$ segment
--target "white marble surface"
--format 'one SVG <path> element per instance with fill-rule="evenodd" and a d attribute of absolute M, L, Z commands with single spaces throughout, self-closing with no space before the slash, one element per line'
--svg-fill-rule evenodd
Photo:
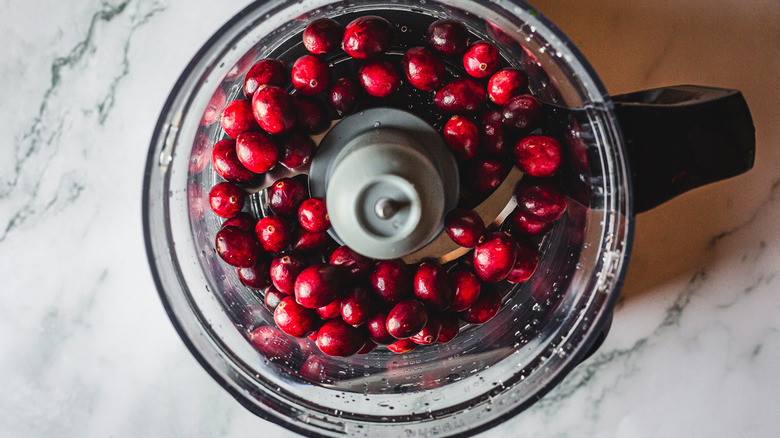
<path fill-rule="evenodd" d="M 243 6 L 245 1 L 121 0 L 68 2 L 4 0 L 0 17 L 0 83 L 2 87 L 0 150 L 0 353 L 0 437 L 170 437 L 174 436 L 235 437 L 261 433 L 268 438 L 293 435 L 252 415 L 213 382 L 188 352 L 165 315 L 149 273 L 142 239 L 140 200 L 143 168 L 154 123 L 172 84 L 195 51 L 225 21 Z M 635 251 L 612 331 L 603 347 L 540 402 L 520 416 L 480 436 L 489 437 L 655 437 L 659 436 L 770 437 L 780 436 L 780 293 L 780 48 L 780 3 L 773 1 L 597 1 L 584 3 L 572 0 L 546 0 L 535 3 L 567 32 L 590 59 L 612 94 L 681 82 L 742 89 L 754 113 L 758 144 L 756 167 L 749 174 L 694 191 L 638 218 Z"/>

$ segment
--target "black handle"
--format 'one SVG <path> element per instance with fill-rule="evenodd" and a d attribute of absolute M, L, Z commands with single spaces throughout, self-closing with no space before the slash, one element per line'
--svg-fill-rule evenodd
<path fill-rule="evenodd" d="M 683 85 L 636 92 L 612 97 L 618 119 L 626 144 L 632 176 L 635 213 L 641 213 L 657 206 L 691 189 L 743 173 L 752 168 L 755 154 L 755 131 L 749 109 L 740 91 L 698 86 Z"/>

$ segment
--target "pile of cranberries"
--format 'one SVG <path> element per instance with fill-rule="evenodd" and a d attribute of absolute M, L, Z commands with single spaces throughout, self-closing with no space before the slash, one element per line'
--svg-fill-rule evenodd
<path fill-rule="evenodd" d="M 261 292 L 279 330 L 292 337 L 312 339 L 325 355 L 344 357 L 367 353 L 381 345 L 396 353 L 408 353 L 419 346 L 452 341 L 464 324 L 483 324 L 499 312 L 503 298 L 494 284 L 501 281 L 520 283 L 533 276 L 539 259 L 538 237 L 548 233 L 566 208 L 566 198 L 553 180 L 561 166 L 562 152 L 558 140 L 541 134 L 544 117 L 542 105 L 528 90 L 528 78 L 520 68 L 506 67 L 497 47 L 489 41 L 471 42 L 471 35 L 461 22 L 444 19 L 429 24 L 424 46 L 408 48 L 401 59 L 384 56 L 393 42 L 393 25 L 380 16 L 362 16 L 344 26 L 333 19 L 318 19 L 308 24 L 301 38 L 308 53 L 295 60 L 262 59 L 251 66 L 243 77 L 243 97 L 225 104 L 225 95 L 217 92 L 201 124 L 220 123 L 226 137 L 212 146 L 211 159 L 212 168 L 224 181 L 212 186 L 208 198 L 212 212 L 225 219 L 215 237 L 215 248 L 222 260 L 235 267 L 238 278 L 247 287 Z M 308 164 L 317 147 L 311 136 L 326 130 L 335 116 L 344 117 L 371 103 L 394 95 L 404 83 L 433 95 L 432 103 L 442 118 L 441 135 L 457 160 L 472 192 L 488 194 L 503 182 L 512 163 L 528 176 L 516 191 L 517 207 L 502 230 L 487 227 L 473 210 L 460 207 L 447 213 L 443 227 L 454 243 L 473 250 L 462 260 L 443 266 L 432 260 L 409 266 L 400 260 L 373 260 L 335 243 L 328 234 L 330 224 L 325 199 L 310 196 L 304 182 L 297 178 L 280 178 L 267 189 L 271 214 L 259 219 L 247 211 L 247 191 L 263 174 L 278 166 L 294 169 Z M 341 50 L 352 58 L 354 76 L 335 78 L 324 56 Z M 247 336 L 263 352 L 279 331 L 267 326 L 254 328 Z"/>

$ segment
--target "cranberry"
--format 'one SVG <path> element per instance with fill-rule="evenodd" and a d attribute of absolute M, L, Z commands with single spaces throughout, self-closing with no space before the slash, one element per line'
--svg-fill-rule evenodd
<path fill-rule="evenodd" d="M 292 129 L 296 122 L 295 108 L 292 99 L 283 89 L 276 86 L 269 85 L 265 85 L 258 88 L 252 98 L 253 115 L 262 129 L 269 133 L 277 135 L 285 133 Z"/>
<path fill-rule="evenodd" d="M 307 336 L 306 337 L 307 339 L 313 342 L 316 342 L 316 340 L 318 333 L 319 329 L 317 329 L 313 331 Z"/>
<path fill-rule="evenodd" d="M 262 353 L 270 360 L 288 360 L 296 356 L 299 352 L 299 347 L 295 341 L 284 335 L 284 333 L 277 328 L 272 326 L 262 326 L 257 328 L 248 334 L 249 341 Z"/>
<path fill-rule="evenodd" d="M 369 282 L 374 292 L 385 302 L 389 304 L 395 304 L 410 295 L 411 291 L 411 278 L 409 274 L 405 263 L 399 260 L 387 260 L 379 263 L 370 274 Z"/>
<path fill-rule="evenodd" d="M 399 74 L 390 62 L 378 60 L 380 61 L 372 61 L 365 64 L 361 67 L 358 73 L 358 78 L 364 90 L 371 96 L 382 98 L 387 97 L 397 91 L 401 84 L 401 79 Z"/>
<path fill-rule="evenodd" d="M 457 269 L 449 273 L 450 280 L 452 284 L 454 295 L 452 310 L 457 312 L 465 310 L 475 302 L 479 295 L 481 288 L 481 283 L 475 274 L 465 269 Z"/>
<path fill-rule="evenodd" d="M 472 248 L 477 246 L 480 238 L 486 229 L 483 221 L 478 214 L 471 210 L 460 209 L 456 209 L 447 213 L 445 217 L 444 228 L 448 236 L 456 243 L 460 246 L 467 248 Z"/>
<path fill-rule="evenodd" d="M 250 288 L 259 290 L 264 289 L 271 285 L 270 272 L 269 274 L 270 264 L 270 259 L 261 256 L 253 267 L 245 268 L 237 268 L 237 273 L 241 283 Z"/>
<path fill-rule="evenodd" d="M 421 330 L 427 321 L 428 313 L 424 305 L 419 301 L 415 299 L 408 299 L 400 302 L 393 307 L 388 314 L 386 322 L 386 327 L 389 334 L 398 339 L 409 338 Z"/>
<path fill-rule="evenodd" d="M 201 221 L 210 207 L 208 205 L 208 197 L 203 195 L 203 187 L 194 180 L 189 180 L 187 190 L 188 209 L 191 219 L 194 222 Z"/>
<path fill-rule="evenodd" d="M 476 191 L 482 193 L 487 193 L 496 189 L 503 181 L 511 169 L 504 161 L 491 158 L 481 158 L 472 162 L 468 170 L 468 175 L 470 186 Z"/>
<path fill-rule="evenodd" d="M 251 213 L 247 212 L 241 212 L 234 216 L 228 219 L 222 223 L 221 228 L 229 226 L 234 226 L 242 229 L 249 232 L 253 232 L 256 226 L 257 220 Z"/>
<path fill-rule="evenodd" d="M 221 229 L 217 232 L 215 245 L 217 252 L 224 261 L 234 267 L 251 267 L 255 265 L 259 257 L 259 248 L 257 242 L 252 234 L 239 228 L 230 226 Z"/>
<path fill-rule="evenodd" d="M 453 80 L 436 92 L 435 99 L 435 104 L 442 112 L 449 113 L 458 113 L 473 112 L 478 110 L 485 104 L 485 92 L 481 84 L 474 79 L 466 78 L 462 78 Z"/>
<path fill-rule="evenodd" d="M 257 57 L 259 52 L 258 48 L 256 46 L 249 49 L 230 69 L 226 74 L 223 80 L 225 82 L 232 82 L 245 75 L 250 68 Z"/>
<path fill-rule="evenodd" d="M 549 232 L 554 226 L 554 222 L 546 222 L 535 219 L 521 209 L 517 207 L 512 213 L 509 218 L 515 229 L 521 233 L 530 236 L 540 236 Z"/>
<path fill-rule="evenodd" d="M 428 319 L 424 327 L 416 334 L 410 338 L 415 343 L 421 345 L 430 345 L 436 342 L 441 332 L 442 324 L 438 317 L 431 314 Z"/>
<path fill-rule="evenodd" d="M 327 231 L 330 227 L 330 223 L 325 201 L 323 198 L 314 197 L 304 200 L 300 205 L 298 209 L 298 221 L 303 228 L 313 232 L 322 232 Z"/>
<path fill-rule="evenodd" d="M 305 229 L 306 228 L 299 227 L 296 231 L 293 241 L 292 247 L 294 251 L 305 253 L 312 253 L 323 249 L 328 242 L 329 238 L 327 232 L 312 232 Z"/>
<path fill-rule="evenodd" d="M 399 339 L 391 344 L 387 345 L 388 350 L 398 354 L 403 354 L 408 353 L 414 350 L 418 346 L 415 342 L 410 339 Z"/>
<path fill-rule="evenodd" d="M 498 291 L 493 288 L 485 288 L 480 294 L 477 300 L 471 307 L 460 313 L 460 318 L 468 323 L 477 324 L 482 324 L 487 322 L 493 318 L 498 312 L 501 306 L 501 297 Z"/>
<path fill-rule="evenodd" d="M 367 339 L 364 345 L 356 354 L 360 355 L 367 354 L 369 353 L 377 348 L 377 344 L 372 340 L 371 339 Z"/>
<path fill-rule="evenodd" d="M 324 306 L 320 307 L 316 309 L 317 314 L 323 319 L 326 320 L 333 319 L 341 317 L 341 302 L 338 298 L 332 302 Z"/>
<path fill-rule="evenodd" d="M 385 345 L 393 343 L 396 339 L 387 331 L 386 321 L 389 313 L 385 312 L 379 312 L 370 317 L 366 323 L 366 328 L 371 339 L 376 343 Z"/>
<path fill-rule="evenodd" d="M 527 76 L 518 68 L 510 67 L 501 70 L 495 73 L 490 79 L 487 86 L 487 90 L 488 98 L 494 103 L 500 106 L 504 105 L 512 98 L 521 94 L 526 86 L 528 82 Z"/>
<path fill-rule="evenodd" d="M 415 294 L 418 299 L 433 308 L 440 311 L 447 309 L 451 305 L 453 297 L 452 291 L 447 274 L 443 267 L 436 263 L 432 262 L 424 262 L 419 267 L 413 279 L 413 289 Z"/>
<path fill-rule="evenodd" d="M 319 349 L 325 354 L 331 356 L 347 357 L 356 354 L 365 344 L 368 337 L 366 331 L 362 328 L 356 328 L 338 319 L 326 321 L 319 330 L 316 342 Z"/>
<path fill-rule="evenodd" d="M 379 56 L 389 49 L 392 41 L 392 26 L 386 19 L 376 16 L 364 16 L 354 20 L 347 25 L 344 32 L 342 43 L 343 50 L 353 58 L 364 60 L 375 58 Z"/>
<path fill-rule="evenodd" d="M 411 47 L 405 54 L 402 59 L 402 67 L 407 79 L 411 85 L 419 89 L 427 91 L 435 89 L 442 85 L 446 72 L 444 64 L 435 53 L 430 50 L 423 47 Z"/>
<path fill-rule="evenodd" d="M 337 298 L 341 284 L 337 269 L 332 266 L 324 264 L 317 264 L 308 267 L 301 272 L 295 280 L 294 291 L 297 302 L 305 307 L 313 309 L 324 306 L 331 303 Z"/>
<path fill-rule="evenodd" d="M 321 58 L 315 55 L 304 55 L 297 59 L 292 68 L 291 79 L 292 84 L 299 93 L 308 96 L 312 96 L 320 93 L 328 88 L 329 84 L 329 75 L 327 63 Z"/>
<path fill-rule="evenodd" d="M 275 287 L 271 286 L 264 292 L 264 303 L 268 310 L 273 312 L 277 306 L 287 295 L 279 291 Z"/>
<path fill-rule="evenodd" d="M 323 102 L 315 98 L 297 94 L 292 97 L 296 115 L 296 127 L 305 132 L 311 134 L 321 133 L 330 126 L 330 120 L 327 114 L 327 110 Z"/>
<path fill-rule="evenodd" d="M 504 138 L 504 128 L 500 111 L 495 109 L 491 109 L 482 114 L 479 126 L 480 138 L 480 148 L 489 154 L 501 155 L 507 152 L 507 147 Z"/>
<path fill-rule="evenodd" d="M 465 71 L 472 77 L 480 79 L 491 76 L 497 70 L 500 60 L 500 55 L 498 50 L 492 43 L 485 41 L 478 41 L 471 46 L 464 55 L 462 60 Z"/>
<path fill-rule="evenodd" d="M 247 73 L 244 79 L 243 86 L 243 91 L 246 97 L 251 98 L 256 91 L 260 86 L 267 85 L 282 87 L 285 85 L 287 78 L 287 73 L 283 62 L 276 59 L 263 59 L 254 64 Z"/>
<path fill-rule="evenodd" d="M 209 153 L 211 152 L 211 143 L 207 134 L 200 129 L 196 134 L 189 160 L 189 172 L 193 175 L 197 174 L 204 170 L 207 165 Z"/>
<path fill-rule="evenodd" d="M 209 194 L 209 203 L 213 212 L 219 216 L 225 218 L 229 218 L 237 215 L 243 208 L 246 196 L 245 191 L 234 184 L 229 182 L 221 182 L 212 187 Z"/>
<path fill-rule="evenodd" d="M 239 161 L 245 168 L 255 173 L 263 173 L 275 168 L 279 154 L 277 146 L 269 136 L 261 132 L 245 132 L 238 136 L 236 143 L 236 153 Z"/>
<path fill-rule="evenodd" d="M 277 305 L 274 311 L 274 320 L 277 326 L 285 333 L 294 337 L 304 337 L 314 330 L 317 319 L 317 313 L 300 305 L 291 296 L 287 296 Z"/>
<path fill-rule="evenodd" d="M 445 312 L 440 315 L 441 324 L 441 328 L 439 336 L 437 340 L 438 343 L 447 343 L 453 339 L 458 335 L 460 326 L 457 314 L 452 312 Z"/>
<path fill-rule="evenodd" d="M 515 145 L 513 151 L 515 165 L 521 170 L 530 176 L 537 177 L 547 177 L 554 176 L 559 170 L 562 159 L 562 149 L 560 143 L 555 139 L 547 136 L 539 135 L 532 135 L 519 140 Z"/>
<path fill-rule="evenodd" d="M 201 126 L 207 126 L 216 122 L 222 112 L 226 102 L 226 96 L 222 88 L 218 88 L 212 96 L 205 110 L 200 123 Z"/>
<path fill-rule="evenodd" d="M 213 146 L 211 159 L 213 168 L 218 175 L 231 182 L 240 183 L 246 183 L 251 181 L 256 175 L 244 167 L 238 159 L 236 151 L 236 141 L 232 139 L 226 139 L 218 142 Z"/>
<path fill-rule="evenodd" d="M 299 180 L 291 178 L 281 178 L 270 187 L 268 192 L 270 209 L 274 214 L 288 217 L 296 215 L 300 205 L 308 196 L 308 191 Z"/>
<path fill-rule="evenodd" d="M 346 275 L 349 282 L 357 281 L 363 279 L 369 275 L 373 267 L 373 260 L 358 253 L 346 246 L 341 246 L 332 253 L 329 260 L 330 265 L 337 267 Z"/>
<path fill-rule="evenodd" d="M 532 276 L 536 269 L 539 259 L 539 251 L 536 245 L 524 238 L 516 240 L 517 246 L 517 259 L 512 269 L 507 276 L 506 280 L 511 283 L 518 283 L 526 281 Z"/>
<path fill-rule="evenodd" d="M 263 249 L 268 252 L 272 253 L 276 253 L 281 251 L 291 244 L 292 238 L 292 231 L 287 221 L 278 216 L 271 215 L 261 218 L 256 225 L 255 231 L 258 239 Z"/>
<path fill-rule="evenodd" d="M 481 280 L 487 282 L 494 282 L 499 281 L 505 278 L 514 265 L 517 257 L 517 248 L 513 238 L 505 232 L 499 231 L 486 234 L 482 241 L 475 249 L 473 255 L 473 267 L 474 271 Z"/>
<path fill-rule="evenodd" d="M 238 99 L 229 103 L 224 109 L 220 118 L 221 125 L 226 134 L 232 138 L 236 138 L 240 134 L 250 130 L 255 129 L 259 126 L 253 117 L 251 101 L 248 99 Z"/>
<path fill-rule="evenodd" d="M 461 55 L 467 50 L 469 37 L 468 29 L 459 21 L 451 19 L 441 19 L 432 23 L 429 27 L 427 33 L 427 42 L 433 49 L 445 55 L 450 56 Z"/>
<path fill-rule="evenodd" d="M 471 159 L 476 155 L 479 144 L 479 132 L 474 122 L 466 117 L 458 115 L 454 115 L 446 123 L 443 130 L 443 136 L 448 146 L 458 158 L 465 160 Z"/>
<path fill-rule="evenodd" d="M 307 266 L 306 262 L 302 259 L 294 255 L 288 254 L 273 258 L 270 268 L 270 276 L 274 287 L 281 292 L 285 294 L 290 295 L 294 293 L 294 284 L 297 277 Z"/>
<path fill-rule="evenodd" d="M 289 169 L 294 169 L 309 163 L 310 160 L 316 146 L 310 137 L 299 132 L 295 131 L 282 137 L 278 141 L 279 153 L 278 162 Z"/>
<path fill-rule="evenodd" d="M 334 84 L 328 94 L 328 100 L 331 105 L 341 117 L 354 113 L 358 108 L 362 92 L 361 86 L 354 80 L 347 78 L 339 78 Z"/>
<path fill-rule="evenodd" d="M 301 367 L 299 372 L 302 377 L 311 381 L 322 383 L 333 383 L 334 379 L 330 369 L 326 367 L 328 359 L 312 353 L 306 360 Z M 316 331 L 314 333 L 308 337 L 314 341 L 316 341 Z"/>
<path fill-rule="evenodd" d="M 536 128 L 540 125 L 542 118 L 542 109 L 541 104 L 538 99 L 531 95 L 523 94 L 512 98 L 502 107 L 502 120 L 505 126 L 512 128 L 528 130 L 532 130 Z"/>
<path fill-rule="evenodd" d="M 538 182 L 531 184 L 523 184 L 519 186 L 516 193 L 516 197 L 519 209 L 529 215 L 534 219 L 546 222 L 552 222 L 556 220 L 565 212 L 567 204 L 565 197 L 561 191 L 555 185 L 545 182 Z"/>
<path fill-rule="evenodd" d="M 317 55 L 326 54 L 339 48 L 342 40 L 343 32 L 342 26 L 336 21 L 328 18 L 319 18 L 309 23 L 305 29 L 302 36 L 304 45 L 309 52 Z"/>
<path fill-rule="evenodd" d="M 349 290 L 340 303 L 340 311 L 342 319 L 349 324 L 355 326 L 359 326 L 367 322 L 372 315 L 374 309 L 373 296 L 368 290 L 360 286 L 356 286 Z"/>

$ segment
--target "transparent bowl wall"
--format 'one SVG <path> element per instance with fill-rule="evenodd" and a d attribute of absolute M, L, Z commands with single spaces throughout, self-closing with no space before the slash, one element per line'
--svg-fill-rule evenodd
<path fill-rule="evenodd" d="M 163 303 L 180 336 L 205 369 L 241 403 L 257 415 L 306 435 L 427 436 L 469 435 L 493 426 L 528 407 L 556 384 L 581 360 L 609 320 L 627 262 L 632 229 L 628 178 L 621 140 L 607 92 L 580 53 L 554 25 L 525 3 L 514 1 L 389 1 L 333 2 L 323 1 L 271 1 L 252 4 L 223 27 L 195 57 L 176 84 L 164 108 L 152 141 L 145 175 L 143 220 L 150 263 Z M 241 285 L 233 269 L 220 260 L 212 244 L 221 221 L 208 210 L 208 190 L 218 180 L 208 164 L 211 144 L 223 136 L 218 123 L 202 128 L 200 122 L 218 88 L 225 92 L 228 101 L 240 94 L 242 74 L 255 60 L 300 48 L 300 33 L 310 19 L 367 14 L 374 9 L 411 17 L 408 23 L 396 23 L 396 33 L 419 31 L 420 23 L 444 17 L 461 19 L 478 37 L 495 41 L 506 59 L 530 73 L 532 90 L 545 104 L 557 137 L 564 143 L 566 158 L 561 178 L 569 197 L 569 210 L 541 243 L 543 255 L 534 278 L 504 292 L 504 304 L 498 315 L 486 325 L 464 327 L 456 340 L 397 355 L 381 348 L 368 355 L 346 358 L 310 358 L 318 349 L 308 340 L 279 339 L 277 343 L 286 353 L 258 351 L 245 336 L 254 327 L 273 323 L 272 314 L 263 307 L 262 297 Z M 297 372 L 307 359 L 319 362 L 319 383 Z M 412 15 L 424 17 L 418 24 Z"/>

